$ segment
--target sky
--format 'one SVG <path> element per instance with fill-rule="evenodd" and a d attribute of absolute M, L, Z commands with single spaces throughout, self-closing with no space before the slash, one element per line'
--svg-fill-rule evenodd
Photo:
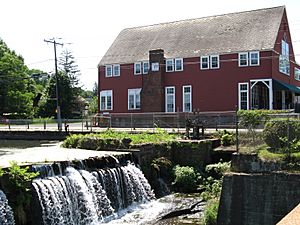
<path fill-rule="evenodd" d="M 0 25 L 0 36 L 6 43 L 10 49 L 15 50 L 17 54 L 22 55 L 27 66 L 31 69 L 39 69 L 49 73 L 54 71 L 54 54 L 53 45 L 45 43 L 44 39 L 56 38 L 58 42 L 64 43 L 63 47 L 57 46 L 58 57 L 63 49 L 67 49 L 71 51 L 81 72 L 80 81 L 84 89 L 91 90 L 97 80 L 97 66 L 99 62 L 121 30 L 126 28 L 174 21 L 229 13 L 285 5 L 286 9 L 293 42 L 294 52 L 296 56 L 296 61 L 300 63 L 300 0 L 253 0 L 249 1 L 235 0 L 212 0 L 208 1 L 200 0 L 187 0 L 185 1 L 173 0 L 72 0 L 10 0 L 1 2 Z"/>

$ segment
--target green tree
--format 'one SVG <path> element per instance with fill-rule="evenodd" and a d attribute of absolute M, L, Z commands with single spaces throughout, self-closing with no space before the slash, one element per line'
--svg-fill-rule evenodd
<path fill-rule="evenodd" d="M 11 116 L 17 117 L 21 117 L 25 118 L 32 117 L 34 112 L 33 104 L 33 100 L 35 96 L 36 89 L 34 80 L 30 76 L 29 70 L 24 63 L 24 59 L 13 51 L 8 48 L 4 41 L 0 39 L 0 100 L 0 116 L 3 116 L 3 114 L 7 114 Z"/>
<path fill-rule="evenodd" d="M 76 63 L 75 59 L 71 51 L 67 49 L 63 50 L 59 59 L 59 70 L 69 78 L 72 89 L 73 88 L 77 87 L 79 84 L 79 77 L 81 74 L 77 64 Z"/>
<path fill-rule="evenodd" d="M 64 74 L 60 71 L 58 75 L 59 98 L 59 103 L 61 110 L 61 114 L 62 118 L 70 118 L 72 113 L 73 108 L 73 104 L 75 96 L 73 95 L 72 94 L 72 90 L 69 78 Z M 49 84 L 46 89 L 45 94 L 39 106 L 39 116 L 44 117 L 57 117 L 56 112 L 56 79 L 54 74 L 50 78 Z"/>
<path fill-rule="evenodd" d="M 84 100 L 81 96 L 83 91 L 81 87 L 78 86 L 79 80 L 80 72 L 76 63 L 73 54 L 68 50 L 64 50 L 61 55 L 58 63 L 59 65 L 59 70 L 57 79 L 58 81 L 59 99 L 59 103 L 61 111 L 61 117 L 67 119 L 81 116 L 85 106 Z M 54 74 L 50 79 L 49 83 L 46 89 L 44 96 L 41 101 L 38 115 L 42 117 L 57 117 L 56 112 L 56 79 Z"/>

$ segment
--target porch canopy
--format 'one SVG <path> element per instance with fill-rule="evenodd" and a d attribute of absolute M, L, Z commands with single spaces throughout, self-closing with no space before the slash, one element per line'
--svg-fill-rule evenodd
<path fill-rule="evenodd" d="M 288 90 L 294 93 L 296 94 L 294 95 L 300 95 L 300 87 L 295 86 L 290 84 L 285 83 L 281 81 L 275 80 L 273 78 L 273 90 Z"/>

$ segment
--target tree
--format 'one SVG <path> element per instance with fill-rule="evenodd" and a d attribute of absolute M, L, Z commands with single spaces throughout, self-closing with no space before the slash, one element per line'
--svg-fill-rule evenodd
<path fill-rule="evenodd" d="M 84 105 L 82 101 L 80 96 L 82 92 L 82 88 L 78 86 L 79 80 L 80 71 L 77 66 L 73 55 L 69 50 L 64 50 L 61 55 L 58 64 L 59 64 L 58 81 L 59 98 L 59 102 L 61 113 L 62 118 L 72 118 L 81 116 L 84 109 Z M 54 74 L 50 79 L 50 81 L 40 105 L 39 116 L 46 117 L 56 117 L 56 80 Z"/>
<path fill-rule="evenodd" d="M 25 118 L 32 117 L 34 112 L 33 105 L 33 100 L 36 92 L 35 87 L 35 82 L 30 76 L 29 70 L 25 64 L 23 58 L 8 48 L 4 41 L 0 39 L 0 99 L 0 117 L 4 114 L 15 117 L 21 117 Z"/>
<path fill-rule="evenodd" d="M 72 88 L 70 82 L 70 80 L 64 73 L 60 72 L 58 73 L 59 95 L 59 103 L 61 110 L 61 114 L 62 118 L 70 118 L 74 107 L 73 105 L 75 96 L 72 93 Z M 39 110 L 38 115 L 42 117 L 54 117 L 56 118 L 56 84 L 56 79 L 54 73 L 50 78 L 49 84 L 47 88 L 39 106 Z"/>
<path fill-rule="evenodd" d="M 59 59 L 59 70 L 69 77 L 67 78 L 69 78 L 72 88 L 73 88 L 77 87 L 79 84 L 79 76 L 81 75 L 77 65 L 74 57 L 71 51 L 67 49 L 65 49 L 61 54 L 61 55 Z"/>
<path fill-rule="evenodd" d="M 98 86 L 97 82 L 95 82 L 93 88 L 93 92 L 94 96 L 98 96 Z"/>

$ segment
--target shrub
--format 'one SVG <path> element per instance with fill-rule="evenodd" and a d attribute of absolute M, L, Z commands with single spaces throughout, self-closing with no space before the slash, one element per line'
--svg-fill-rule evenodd
<path fill-rule="evenodd" d="M 268 115 L 270 112 L 271 111 L 263 110 L 240 110 L 239 112 L 238 110 L 238 115 L 240 123 L 240 124 L 249 130 L 255 129 L 256 128 L 261 124 L 262 124 L 268 119 Z"/>
<path fill-rule="evenodd" d="M 232 134 L 227 133 L 223 135 L 222 134 L 221 140 L 221 144 L 224 146 L 229 146 L 234 144 L 234 139 Z"/>
<path fill-rule="evenodd" d="M 296 121 L 285 119 L 286 120 L 269 121 L 265 126 L 263 133 L 264 140 L 269 147 L 274 151 L 281 151 L 286 147 L 286 143 L 292 141 L 297 143 L 300 139 L 300 123 Z M 283 139 L 287 137 L 287 140 Z"/>
<path fill-rule="evenodd" d="M 217 219 L 219 203 L 218 199 L 211 199 L 207 204 L 204 211 L 204 214 L 201 225 L 217 225 Z"/>
<path fill-rule="evenodd" d="M 186 166 L 182 166 L 176 165 L 173 170 L 174 170 L 175 180 L 173 184 L 176 188 L 177 189 L 182 192 L 187 192 L 187 193 L 195 191 L 197 187 L 197 175 L 193 167 Z"/>
<path fill-rule="evenodd" d="M 215 179 L 221 179 L 225 173 L 230 171 L 230 162 L 217 162 L 219 163 L 207 165 L 205 170 L 206 174 L 207 174 Z"/>

